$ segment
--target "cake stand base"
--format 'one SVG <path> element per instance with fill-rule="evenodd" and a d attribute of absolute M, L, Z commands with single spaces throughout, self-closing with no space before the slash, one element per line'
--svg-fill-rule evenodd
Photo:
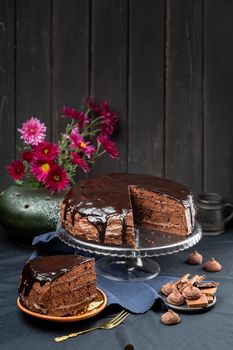
<path fill-rule="evenodd" d="M 137 257 L 126 258 L 122 257 L 116 257 L 108 256 L 100 259 L 96 262 L 95 267 L 97 273 L 109 279 L 119 281 L 125 281 L 138 282 L 151 279 L 157 276 L 160 272 L 160 267 L 158 263 L 152 259 Z"/>

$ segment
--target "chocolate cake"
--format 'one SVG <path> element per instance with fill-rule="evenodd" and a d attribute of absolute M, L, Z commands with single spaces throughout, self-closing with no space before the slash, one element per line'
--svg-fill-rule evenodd
<path fill-rule="evenodd" d="M 55 316 L 68 316 L 77 314 L 85 308 L 89 303 L 95 299 L 97 295 L 96 284 L 96 275 L 94 269 L 94 259 L 86 258 L 81 256 L 69 255 L 59 255 L 55 256 L 49 256 L 36 258 L 27 262 L 23 269 L 21 276 L 18 290 L 20 302 L 30 310 L 37 313 Z"/>
<path fill-rule="evenodd" d="M 110 245 L 115 245 L 132 247 L 136 247 L 135 236 L 135 226 L 148 226 L 154 230 L 171 233 L 172 234 L 188 235 L 192 232 L 194 225 L 194 217 L 195 213 L 192 196 L 188 188 L 182 185 L 172 181 L 147 175 L 127 174 L 111 174 L 91 178 L 80 181 L 77 186 L 73 187 L 66 196 L 63 202 L 61 212 L 61 218 L 62 226 L 72 235 L 81 240 Z"/>

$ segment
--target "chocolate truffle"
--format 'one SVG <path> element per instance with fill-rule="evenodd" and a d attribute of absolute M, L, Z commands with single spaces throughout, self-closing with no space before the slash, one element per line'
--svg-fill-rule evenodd
<path fill-rule="evenodd" d="M 164 284 L 161 289 L 160 292 L 166 296 L 167 296 L 173 292 L 176 291 L 178 291 L 177 288 L 173 282 L 169 282 L 169 283 Z"/>
<path fill-rule="evenodd" d="M 199 289 L 198 288 L 191 285 L 192 286 L 188 286 L 183 290 L 182 294 L 185 299 L 194 300 L 198 299 L 201 295 L 201 293 Z"/>
<path fill-rule="evenodd" d="M 180 322 L 180 318 L 179 315 L 170 309 L 168 309 L 168 311 L 162 315 L 160 319 L 161 323 L 165 324 L 166 325 L 174 325 Z"/>
<path fill-rule="evenodd" d="M 222 269 L 222 265 L 212 257 L 210 260 L 205 263 L 203 268 L 204 268 L 205 271 L 210 272 L 218 272 Z"/>
<path fill-rule="evenodd" d="M 195 251 L 191 253 L 190 253 L 187 258 L 186 261 L 189 264 L 194 265 L 198 265 L 202 264 L 203 258 L 201 254 L 196 251 Z"/>
<path fill-rule="evenodd" d="M 182 294 L 181 294 L 177 291 L 175 291 L 168 295 L 167 300 L 170 304 L 177 305 L 177 306 L 182 305 L 185 303 L 185 299 Z"/>

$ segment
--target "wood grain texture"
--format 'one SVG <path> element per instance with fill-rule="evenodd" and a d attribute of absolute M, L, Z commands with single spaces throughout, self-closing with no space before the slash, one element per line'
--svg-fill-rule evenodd
<path fill-rule="evenodd" d="M 202 87 L 202 0 L 196 0 L 190 1 L 182 0 L 167 0 L 166 47 L 166 177 L 179 181 L 189 186 L 196 193 L 202 190 Z"/>
<path fill-rule="evenodd" d="M 79 109 L 83 104 L 85 99 L 89 93 L 89 88 L 88 84 L 89 80 L 89 1 L 85 0 L 55 0 L 52 5 L 53 11 L 52 28 L 52 73 L 53 91 L 52 96 L 53 135 L 56 140 L 59 132 L 63 131 L 67 121 L 61 118 L 62 108 L 64 105 Z"/>
<path fill-rule="evenodd" d="M 105 98 L 109 103 L 110 108 L 119 114 L 119 128 L 115 138 L 121 155 L 120 160 L 113 160 L 107 154 L 94 165 L 94 173 L 117 172 L 127 172 L 127 139 L 128 135 L 127 104 L 127 11 L 128 8 L 126 0 L 112 1 L 108 0 L 93 1 L 92 14 L 92 32 L 91 36 L 92 40 L 91 47 L 92 56 L 91 75 L 91 94 L 96 102 L 100 103 Z"/>
<path fill-rule="evenodd" d="M 9 176 L 6 170 L 6 166 L 11 162 L 15 155 L 15 126 L 14 103 L 15 94 L 14 89 L 15 78 L 14 74 L 15 60 L 14 48 L 15 34 L 15 5 L 13 0 L 4 0 L 0 2 L 0 152 L 1 156 L 0 165 L 0 190 L 4 189 L 10 182 Z"/>
<path fill-rule="evenodd" d="M 233 42 L 230 35 L 233 31 L 233 22 L 232 18 L 233 8 L 233 0 L 218 1 L 214 0 L 205 2 L 205 70 L 204 89 L 205 133 L 205 190 L 210 191 L 218 192 L 227 198 L 233 200 L 233 183 L 232 179 L 233 169 L 233 72 Z"/>
<path fill-rule="evenodd" d="M 233 98 L 233 44 L 230 36 L 233 31 L 233 0 L 218 1 L 214 0 L 144 0 L 1 0 L 0 5 L 0 147 L 1 151 L 0 188 L 4 187 L 11 182 L 5 168 L 15 156 L 16 142 L 20 141 L 16 129 L 32 115 L 38 116 L 48 127 L 48 139 L 57 140 L 59 134 L 64 128 L 66 121 L 60 118 L 63 105 L 78 108 L 84 104 L 84 99 L 90 94 L 98 104 L 105 98 L 109 103 L 110 107 L 119 114 L 119 129 L 114 137 L 121 154 L 121 160 L 113 160 L 106 155 L 95 165 L 92 174 L 111 172 L 138 172 L 168 177 L 186 184 L 196 193 L 202 190 L 218 192 L 228 199 L 233 200 L 233 184 L 231 179 L 233 170 Z"/>
<path fill-rule="evenodd" d="M 16 35 L 16 126 L 19 127 L 27 119 L 31 116 L 36 116 L 42 121 L 46 122 L 49 140 L 51 135 L 51 126 L 50 103 L 51 94 L 50 71 L 50 1 L 46 0 L 17 0 L 16 19 L 17 30 Z"/>
<path fill-rule="evenodd" d="M 163 175 L 164 147 L 164 83 L 163 79 L 164 75 L 164 1 L 159 1 L 147 0 L 146 2 L 138 0 L 130 1 L 130 19 L 129 54 L 130 59 L 129 66 L 129 148 L 128 155 L 130 172 L 137 172 L 161 176 Z"/>

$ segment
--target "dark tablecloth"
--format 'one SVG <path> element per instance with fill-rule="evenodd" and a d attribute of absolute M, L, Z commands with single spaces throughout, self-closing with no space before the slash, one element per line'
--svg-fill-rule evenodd
<path fill-rule="evenodd" d="M 199 314 L 181 314 L 181 324 L 174 326 L 164 326 L 160 322 L 161 311 L 150 310 L 144 314 L 136 315 L 131 314 L 124 323 L 116 329 L 105 331 L 99 330 L 74 338 L 62 343 L 53 342 L 54 337 L 96 325 L 110 318 L 117 310 L 113 308 L 108 309 L 91 319 L 71 324 L 58 324 L 42 321 L 23 314 L 16 306 L 18 277 L 24 264 L 31 253 L 32 249 L 16 245 L 7 238 L 4 232 L 0 230 L 0 349 L 10 350 L 15 349 L 31 349 L 35 350 L 52 349 L 81 349 L 121 350 L 129 343 L 133 344 L 135 350 L 173 349 L 201 349 L 222 350 L 233 349 L 233 229 L 228 229 L 223 235 L 212 237 L 203 237 L 200 243 L 195 247 L 204 257 L 205 261 L 213 256 L 222 263 L 223 267 L 222 271 L 214 274 L 207 274 L 207 279 L 213 279 L 221 283 L 217 296 L 217 303 L 211 311 Z M 176 254 L 155 258 L 161 267 L 161 274 L 178 276 L 187 273 L 196 274 L 203 274 L 202 266 L 191 266 L 184 263 L 187 254 L 195 248 L 190 249 Z"/>

